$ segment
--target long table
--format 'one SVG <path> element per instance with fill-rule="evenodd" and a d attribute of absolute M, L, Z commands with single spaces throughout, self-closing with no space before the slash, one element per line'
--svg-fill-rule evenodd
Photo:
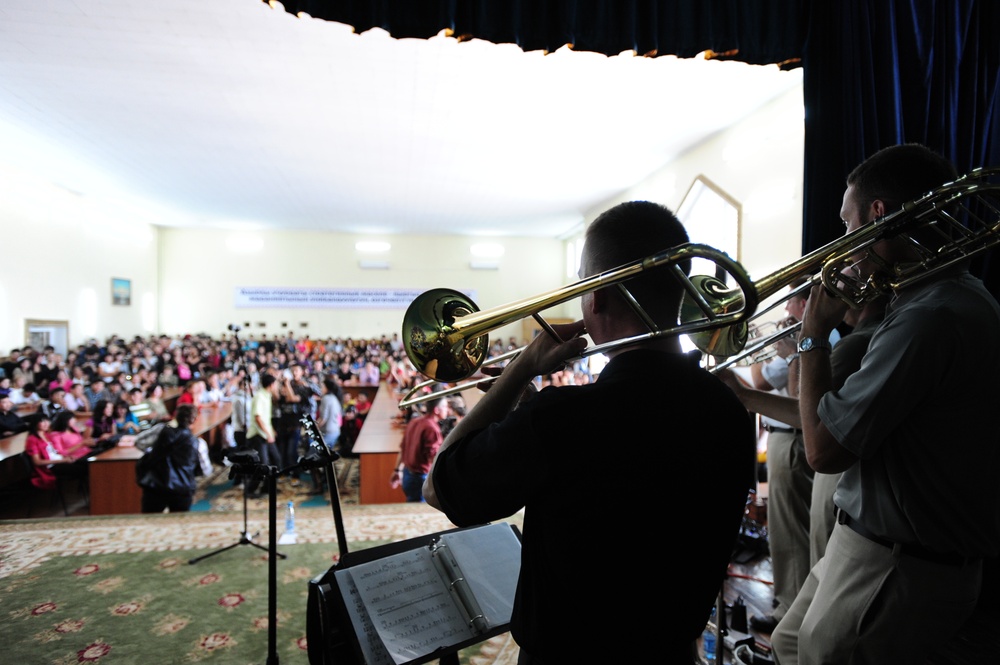
<path fill-rule="evenodd" d="M 89 459 L 90 513 L 94 515 L 125 514 L 141 513 L 141 503 L 142 491 L 135 480 L 135 466 L 138 459 L 142 457 L 144 451 L 133 446 L 120 446 L 101 453 Z M 199 410 L 199 417 L 190 429 L 196 437 L 204 437 L 210 448 L 221 444 L 224 428 L 232 413 L 232 403 L 225 402 L 216 407 L 204 407 Z"/>
<path fill-rule="evenodd" d="M 406 501 L 402 488 L 391 489 L 389 483 L 402 442 L 405 426 L 398 404 L 401 397 L 383 381 L 374 398 L 371 409 L 363 425 L 352 451 L 359 455 L 359 504 L 398 503 Z M 471 409 L 482 395 L 477 389 L 470 389 L 463 393 L 467 409 Z"/>
<path fill-rule="evenodd" d="M 405 496 L 401 488 L 391 489 L 389 482 L 401 444 L 405 426 L 398 405 L 399 399 L 395 392 L 383 381 L 379 386 L 369 411 L 353 448 L 353 452 L 359 455 L 359 504 L 396 503 L 405 502 Z"/>

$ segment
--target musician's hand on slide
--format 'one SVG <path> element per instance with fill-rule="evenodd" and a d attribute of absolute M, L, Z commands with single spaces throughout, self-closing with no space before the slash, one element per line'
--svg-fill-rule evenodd
<path fill-rule="evenodd" d="M 578 357 L 588 345 L 587 340 L 582 336 L 585 332 L 584 324 L 582 320 L 573 323 L 553 325 L 552 328 L 562 341 L 557 341 L 545 332 L 539 332 L 533 339 L 508 367 L 516 367 L 518 372 L 528 380 L 536 376 L 551 373 L 562 368 L 568 360 Z"/>
<path fill-rule="evenodd" d="M 829 293 L 821 283 L 812 287 L 806 306 L 803 318 L 803 326 L 799 336 L 824 336 L 828 336 L 835 327 L 842 321 L 849 306 L 841 299 Z"/>

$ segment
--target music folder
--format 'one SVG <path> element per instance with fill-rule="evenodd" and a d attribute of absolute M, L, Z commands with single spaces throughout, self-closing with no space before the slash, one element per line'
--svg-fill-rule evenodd
<path fill-rule="evenodd" d="M 310 658 L 311 663 L 365 663 L 369 665 L 413 665 L 436 659 L 509 630 L 514 595 L 520 568 L 520 534 L 511 524 L 501 523 L 452 530 L 356 553 L 369 555 L 362 560 L 343 561 L 320 580 L 314 580 L 311 592 L 319 590 L 318 584 L 327 583 L 321 598 L 325 623 L 322 636 L 309 634 Z M 314 653 L 313 637 L 321 639 L 323 653 Z M 344 643 L 350 644 L 350 656 L 343 650 Z"/>

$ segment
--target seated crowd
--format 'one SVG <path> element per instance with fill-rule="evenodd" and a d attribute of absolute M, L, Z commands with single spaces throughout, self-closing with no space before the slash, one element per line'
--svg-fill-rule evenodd
<path fill-rule="evenodd" d="M 383 380 L 401 394 L 424 380 L 409 361 L 397 334 L 368 339 L 270 337 L 247 337 L 190 335 L 172 336 L 162 335 L 126 340 L 114 335 L 102 342 L 93 339 L 62 356 L 51 347 L 13 349 L 8 358 L 0 360 L 0 438 L 30 431 L 25 447 L 37 469 L 32 483 L 41 488 L 51 487 L 57 475 L 65 475 L 73 467 L 63 465 L 116 445 L 134 445 L 137 435 L 155 425 L 175 420 L 178 407 L 187 403 L 201 408 L 229 400 L 234 408 L 229 446 L 240 446 L 245 428 L 246 389 L 257 392 L 263 374 L 272 374 L 306 399 L 293 404 L 282 394 L 275 403 L 276 430 L 286 438 L 294 438 L 290 445 L 279 445 L 283 467 L 294 463 L 300 442 L 296 434 L 298 418 L 307 408 L 325 431 L 333 432 L 340 454 L 348 458 L 372 402 L 357 386 L 376 386 Z M 589 382 L 587 363 L 578 363 L 578 367 L 541 377 L 539 385 Z M 341 410 L 335 417 L 340 427 L 322 421 L 324 395 L 335 395 Z M 493 341 L 491 357 L 518 347 L 515 339 Z M 164 395 L 177 396 L 175 407 L 167 408 Z M 214 461 L 222 463 L 223 450 L 212 450 Z M 322 491 L 322 482 L 314 479 L 313 492 Z"/>

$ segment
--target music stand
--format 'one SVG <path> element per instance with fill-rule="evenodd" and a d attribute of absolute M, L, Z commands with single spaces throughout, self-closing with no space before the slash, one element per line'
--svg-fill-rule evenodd
<path fill-rule="evenodd" d="M 340 563 L 319 576 L 310 581 L 307 605 L 307 637 L 309 662 L 313 665 L 361 665 L 353 644 L 358 639 L 349 628 L 350 623 L 343 609 L 343 601 L 339 598 L 334 573 L 339 567 L 358 563 L 390 553 L 396 553 L 428 544 L 437 534 L 433 534 L 362 551 L 356 554 L 349 553 L 347 543 L 337 478 L 333 463 L 340 455 L 328 447 L 311 416 L 303 415 L 300 421 L 310 442 L 308 454 L 298 462 L 308 468 L 323 467 L 328 478 L 328 486 L 337 537 Z M 459 665 L 458 650 L 434 655 L 441 665 Z"/>

